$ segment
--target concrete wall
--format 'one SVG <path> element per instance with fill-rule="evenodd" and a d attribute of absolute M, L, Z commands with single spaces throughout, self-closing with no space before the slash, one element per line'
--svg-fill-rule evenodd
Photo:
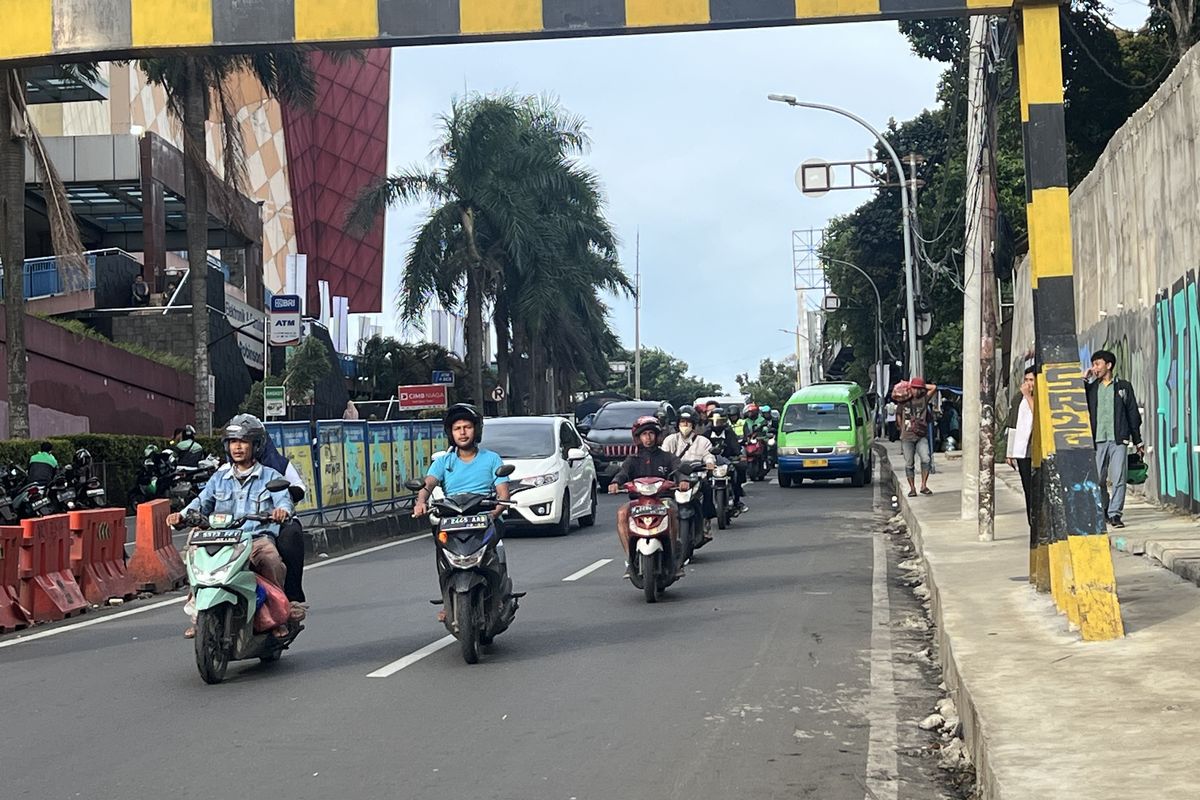
<path fill-rule="evenodd" d="M 1200 513 L 1200 433 L 1200 310 L 1195 273 L 1200 264 L 1200 47 L 1193 48 L 1149 101 L 1113 137 L 1096 167 L 1071 194 L 1076 310 L 1081 369 L 1096 349 L 1110 349 L 1118 356 L 1117 373 L 1131 381 L 1143 412 L 1143 435 L 1149 445 L 1150 479 L 1144 488 L 1148 497 Z M 1019 374 L 1024 356 L 1033 350 L 1032 301 L 1028 258 L 1016 273 L 1012 374 Z"/>

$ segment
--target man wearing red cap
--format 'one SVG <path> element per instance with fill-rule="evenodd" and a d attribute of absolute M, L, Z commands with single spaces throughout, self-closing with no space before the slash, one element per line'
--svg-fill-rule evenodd
<path fill-rule="evenodd" d="M 918 494 L 915 482 L 915 463 L 919 458 L 921 466 L 921 494 L 928 495 L 933 494 L 927 486 L 931 460 L 929 440 L 927 436 L 930 413 L 929 400 L 937 390 L 937 385 L 925 383 L 922 377 L 913 377 L 910 381 L 898 383 L 893 392 L 893 399 L 897 406 L 897 421 L 905 463 L 905 470 L 910 489 L 907 496 L 914 497 Z"/>

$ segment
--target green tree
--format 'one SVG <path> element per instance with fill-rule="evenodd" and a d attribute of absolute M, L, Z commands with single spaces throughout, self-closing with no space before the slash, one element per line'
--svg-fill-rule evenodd
<path fill-rule="evenodd" d="M 188 56 L 148 59 L 137 62 L 149 82 L 164 89 L 170 114 L 180 121 L 183 131 L 184 179 L 186 199 L 186 230 L 193 325 L 194 405 L 198 429 L 207 434 L 212 429 L 212 410 L 208 399 L 209 367 L 209 319 L 206 302 L 208 294 L 208 173 L 206 124 L 215 110 L 219 118 L 224 166 L 224 181 L 213 181 L 217 193 L 213 200 L 230 209 L 245 180 L 244 145 L 236 115 L 237 107 L 230 90 L 232 78 L 244 72 L 253 77 L 269 96 L 289 105 L 311 107 L 316 97 L 316 81 L 307 50 L 282 49 L 255 54 Z"/>
<path fill-rule="evenodd" d="M 781 410 L 795 390 L 796 370 L 795 356 L 789 356 L 777 362 L 769 358 L 760 361 L 758 375 L 752 379 L 747 372 L 737 375 L 736 379 L 740 392 L 760 405 L 768 405 Z"/>
<path fill-rule="evenodd" d="M 315 336 L 308 336 L 289 353 L 283 379 L 289 400 L 304 400 L 311 408 L 311 420 L 314 424 L 316 420 L 315 389 L 332 370 L 329 353 L 322 341 Z"/>

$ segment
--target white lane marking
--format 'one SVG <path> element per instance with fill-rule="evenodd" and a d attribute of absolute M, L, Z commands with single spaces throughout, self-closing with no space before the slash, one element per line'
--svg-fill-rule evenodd
<path fill-rule="evenodd" d="M 448 635 L 427 645 L 418 650 L 390 663 L 367 675 L 368 678 L 386 678 L 457 641 L 453 635 Z"/>
<path fill-rule="evenodd" d="M 562 579 L 564 583 L 576 581 L 584 577 L 607 564 L 613 562 L 611 558 L 601 559 L 578 571 Z"/>
<path fill-rule="evenodd" d="M 866 769 L 866 800 L 898 800 L 897 732 L 898 714 L 894 685 L 890 603 L 887 581 L 887 561 L 886 542 L 882 531 L 873 534 L 872 613 L 870 691 L 868 706 L 869 734 Z"/>
<path fill-rule="evenodd" d="M 37 640 L 102 624 L 185 602 L 186 596 L 161 601 L 145 606 L 90 619 L 54 628 L 39 631 L 0 642 L 0 649 L 30 642 Z M 398 540 L 311 564 L 305 567 L 305 572 L 407 543 L 431 537 L 433 534 L 427 533 Z"/>

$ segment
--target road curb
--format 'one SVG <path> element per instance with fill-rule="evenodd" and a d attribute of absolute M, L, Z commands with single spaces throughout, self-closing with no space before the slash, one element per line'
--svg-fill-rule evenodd
<path fill-rule="evenodd" d="M 901 479 L 892 468 L 887 448 L 877 442 L 875 449 L 901 515 L 905 521 L 915 549 L 925 570 L 925 584 L 929 591 L 930 611 L 933 621 L 939 662 L 948 693 L 953 699 L 963 725 L 962 735 L 970 758 L 976 770 L 977 796 L 982 800 L 1003 800 L 1004 796 L 999 782 L 990 765 L 986 723 L 981 719 L 969 686 L 964 682 L 952 642 L 947 634 L 943 619 L 941 594 L 939 589 L 937 568 L 927 557 L 919 518 L 914 512 L 901 485 Z"/>
<path fill-rule="evenodd" d="M 358 549 L 363 546 L 416 533 L 427 532 L 428 522 L 413 519 L 410 512 L 392 512 L 367 518 L 353 519 L 328 524 L 304 530 L 306 561 L 313 561 L 322 556 L 330 556 Z"/>

